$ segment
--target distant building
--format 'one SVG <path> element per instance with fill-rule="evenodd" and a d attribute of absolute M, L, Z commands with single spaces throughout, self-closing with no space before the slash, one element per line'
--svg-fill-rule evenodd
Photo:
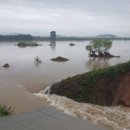
<path fill-rule="evenodd" d="M 50 39 L 53 41 L 57 40 L 56 39 L 56 31 L 51 31 L 50 34 Z"/>

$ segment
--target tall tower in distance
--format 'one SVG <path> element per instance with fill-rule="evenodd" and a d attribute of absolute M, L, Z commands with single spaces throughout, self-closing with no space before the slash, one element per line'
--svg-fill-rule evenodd
<path fill-rule="evenodd" d="M 50 34 L 50 39 L 51 41 L 55 41 L 56 39 L 56 31 L 51 31 Z"/>

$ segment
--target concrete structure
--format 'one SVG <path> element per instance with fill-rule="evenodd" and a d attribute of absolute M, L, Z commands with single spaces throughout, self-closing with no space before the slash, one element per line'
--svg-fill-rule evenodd
<path fill-rule="evenodd" d="M 81 119 L 72 117 L 61 112 L 50 106 L 46 107 L 45 107 L 36 111 L 24 113 L 19 114 L 8 117 L 0 118 L 0 130 L 109 130 L 111 129 L 104 128 L 100 126 L 95 125 L 88 121 L 85 121 Z"/>
<path fill-rule="evenodd" d="M 51 31 L 50 33 L 50 37 L 51 41 L 55 41 L 56 39 L 56 31 Z"/>

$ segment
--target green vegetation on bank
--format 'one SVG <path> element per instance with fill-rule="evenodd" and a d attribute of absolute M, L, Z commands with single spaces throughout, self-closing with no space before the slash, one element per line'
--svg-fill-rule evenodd
<path fill-rule="evenodd" d="M 19 47 L 29 47 L 27 46 L 32 47 L 36 47 L 41 45 L 39 44 L 38 44 L 35 42 L 20 42 L 16 45 Z"/>
<path fill-rule="evenodd" d="M 4 105 L 0 105 L 0 117 L 3 117 L 11 114 L 12 112 L 11 107 L 8 107 Z"/>
<path fill-rule="evenodd" d="M 113 98 L 113 95 L 111 95 L 111 89 L 116 89 L 116 85 L 115 84 L 115 88 L 111 86 L 107 85 L 110 83 L 115 83 L 116 81 L 117 85 L 119 81 L 119 77 L 120 77 L 130 72 L 130 60 L 129 62 L 106 68 L 101 69 L 93 71 L 78 75 L 75 76 L 64 80 L 56 84 L 52 85 L 51 92 L 49 93 L 53 94 L 57 94 L 63 96 L 65 96 L 79 102 L 86 102 L 101 105 L 110 105 L 112 104 L 107 104 L 105 99 L 109 100 Z M 98 90 L 95 87 L 99 81 L 104 81 L 105 81 L 105 86 L 104 86 Z M 102 82 L 101 83 L 98 87 L 102 86 Z M 106 97 L 107 96 L 107 98 L 106 99 L 104 98 L 104 99 L 101 97 Z M 105 91 L 103 90 L 102 92 L 102 89 L 105 89 Z M 98 96 L 96 95 L 97 93 L 98 95 Z M 107 90 L 107 94 L 106 93 Z M 101 94 L 103 95 L 100 95 Z"/>
<path fill-rule="evenodd" d="M 130 61 L 126 63 L 119 64 L 115 66 L 110 67 L 96 70 L 90 72 L 84 73 L 86 74 L 77 75 L 71 78 L 69 78 L 65 80 L 62 81 L 62 83 L 64 83 L 70 80 L 77 82 L 78 84 L 87 88 L 89 88 L 93 87 L 98 80 L 102 78 L 107 78 L 109 80 L 113 80 L 113 81 L 117 79 L 119 76 L 128 72 L 130 72 Z"/>

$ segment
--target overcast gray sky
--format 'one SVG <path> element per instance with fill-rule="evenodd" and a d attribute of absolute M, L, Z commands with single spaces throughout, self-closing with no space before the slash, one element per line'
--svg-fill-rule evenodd
<path fill-rule="evenodd" d="M 0 0 L 0 34 L 24 33 L 29 33 L 35 35 L 46 35 L 52 30 L 56 30 L 58 34 L 64 35 L 87 36 L 108 33 L 115 34 L 121 36 L 130 36 L 130 0 Z"/>

